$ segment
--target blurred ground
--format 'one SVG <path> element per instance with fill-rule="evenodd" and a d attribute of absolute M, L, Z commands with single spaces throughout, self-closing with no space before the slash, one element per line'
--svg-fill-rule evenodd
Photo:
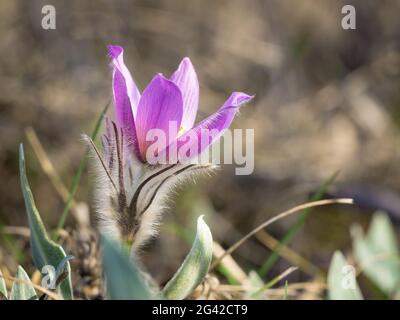
<path fill-rule="evenodd" d="M 37 204 L 48 225 L 55 226 L 64 205 L 39 165 L 24 135 L 24 130 L 30 126 L 34 128 L 65 184 L 69 186 L 84 151 L 80 138 L 81 133 L 90 132 L 100 112 L 111 96 L 111 77 L 104 45 L 111 43 L 123 45 L 125 49 L 125 60 L 142 90 L 155 72 L 172 73 L 183 56 L 190 56 L 197 70 L 201 88 L 200 107 L 202 117 L 216 110 L 230 93 L 237 90 L 256 95 L 256 99 L 243 109 L 233 126 L 240 128 L 255 128 L 255 173 L 251 176 L 235 177 L 232 166 L 226 166 L 211 178 L 204 177 L 196 186 L 187 187 L 176 197 L 178 202 L 166 215 L 167 227 L 172 223 L 186 224 L 191 228 L 201 199 L 200 211 L 204 211 L 204 201 L 218 212 L 218 223 L 212 216 L 210 224 L 218 241 L 228 245 L 271 215 L 307 200 L 310 194 L 336 171 L 340 172 L 332 193 L 358 196 L 363 203 L 366 196 L 370 202 L 367 209 L 318 209 L 297 237 L 293 248 L 317 263 L 325 267 L 334 249 L 349 246 L 348 226 L 355 221 L 366 221 L 376 202 L 388 207 L 395 218 L 400 216 L 397 194 L 400 190 L 399 140 L 400 108 L 400 1 L 316 1 L 306 0 L 230 1 L 179 0 L 145 1 L 21 1 L 6 0 L 0 2 L 0 30 L 3 48 L 0 57 L 0 222 L 7 225 L 27 225 L 19 184 L 17 160 L 18 144 L 22 141 L 26 143 L 28 172 Z M 162 237 L 152 245 L 144 260 L 159 281 L 166 281 L 187 250 L 182 239 L 163 228 Z M 238 251 L 237 257 L 247 268 L 257 268 L 270 253 L 254 239 Z M 341 7 L 352 3 L 357 9 L 357 29 L 345 31 L 341 27 Z M 57 30 L 41 29 L 41 7 L 46 4 L 54 4 L 57 12 Z M 90 178 L 85 174 L 77 196 L 78 200 L 90 202 Z M 394 197 L 374 199 L 365 195 L 365 185 L 386 195 L 389 191 Z M 279 238 L 294 220 L 290 218 L 269 231 Z M 155 265 L 152 258 L 160 249 L 162 258 Z M 0 253 L 0 258 L 10 253 L 4 248 Z M 276 272 L 286 266 L 282 261 Z"/>

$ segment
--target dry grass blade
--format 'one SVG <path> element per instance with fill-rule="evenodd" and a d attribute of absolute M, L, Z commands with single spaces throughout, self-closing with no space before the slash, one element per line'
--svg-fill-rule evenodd
<path fill-rule="evenodd" d="M 230 255 L 228 255 L 221 263 L 221 265 L 225 268 L 229 270 L 229 271 L 240 284 L 245 284 L 248 280 L 248 278 L 246 274 L 242 269 Z M 217 258 L 225 253 L 225 251 L 220 244 L 215 241 L 214 240 L 213 251 L 213 255 L 216 259 Z"/>
<path fill-rule="evenodd" d="M 65 186 L 57 172 L 54 167 L 38 137 L 36 133 L 32 127 L 28 127 L 25 131 L 25 134 L 37 158 L 42 169 L 49 178 L 55 189 L 60 196 L 64 202 L 67 202 L 69 194 L 68 190 Z M 77 206 L 75 200 L 72 200 L 71 206 L 73 207 Z"/>
<path fill-rule="evenodd" d="M 282 273 L 263 286 L 258 290 L 252 294 L 252 296 L 256 296 L 271 288 L 273 286 L 280 281 L 295 271 L 299 268 L 291 266 L 293 267 L 290 267 Z"/>
<path fill-rule="evenodd" d="M 304 290 L 308 290 L 316 288 L 321 289 L 325 289 L 326 287 L 326 283 L 320 282 L 299 282 L 301 283 L 296 283 L 288 284 L 288 290 L 291 291 Z M 218 290 L 221 291 L 230 292 L 234 292 L 249 291 L 252 287 L 248 285 L 226 285 L 222 284 L 218 286 Z M 279 287 L 281 288 L 268 289 L 267 292 L 273 292 L 281 294 L 285 292 L 285 288 Z"/>
<path fill-rule="evenodd" d="M 30 229 L 26 227 L 14 226 L 5 226 L 1 228 L 0 233 L 2 234 L 15 235 L 27 238 L 31 237 L 30 236 Z"/>
<path fill-rule="evenodd" d="M 261 230 L 275 222 L 293 214 L 297 213 L 303 210 L 308 208 L 327 205 L 334 204 L 353 204 L 353 199 L 347 198 L 343 198 L 339 199 L 329 199 L 310 202 L 300 205 L 279 214 L 263 223 L 254 229 L 230 247 L 224 254 L 214 261 L 210 268 L 210 271 L 217 266 L 226 256 L 230 254 L 243 244 L 247 240 Z"/>
<path fill-rule="evenodd" d="M 256 238 L 269 249 L 274 250 L 278 245 L 282 246 L 280 248 L 279 255 L 285 259 L 292 264 L 298 266 L 300 270 L 307 274 L 311 276 L 315 276 L 316 275 L 325 277 L 324 272 L 319 268 L 293 250 L 288 247 L 284 245 L 279 243 L 279 241 L 263 230 L 259 230 L 255 235 Z"/>

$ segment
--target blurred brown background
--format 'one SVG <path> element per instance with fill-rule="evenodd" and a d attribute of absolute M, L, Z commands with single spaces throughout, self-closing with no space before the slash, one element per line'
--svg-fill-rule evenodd
<path fill-rule="evenodd" d="M 197 70 L 201 89 L 199 118 L 217 110 L 232 90 L 256 95 L 256 99 L 244 108 L 233 126 L 240 128 L 255 128 L 255 173 L 250 176 L 234 176 L 233 166 L 225 166 L 211 178 L 205 176 L 198 184 L 181 188 L 165 217 L 161 238 L 153 243 L 145 258 L 152 272 L 161 282 L 174 271 L 189 246 L 169 229 L 172 224 L 187 225 L 192 231 L 194 216 L 214 210 L 208 221 L 216 239 L 226 246 L 270 216 L 305 201 L 336 171 L 340 173 L 331 191 L 332 195 L 355 196 L 364 208 L 317 209 L 291 247 L 320 265 L 326 266 L 334 249 L 349 247 L 348 228 L 353 221 L 367 221 L 374 208 L 383 207 L 395 218 L 400 216 L 400 156 L 399 152 L 400 98 L 400 1 L 259 0 L 243 1 L 174 0 L 150 1 L 26 1 L 2 0 L 0 4 L 1 51 L 0 56 L 0 222 L 4 225 L 27 225 L 19 183 L 17 155 L 19 142 L 25 142 L 29 177 L 37 204 L 47 225 L 55 226 L 63 207 L 63 202 L 42 170 L 25 136 L 25 128 L 33 127 L 64 183 L 69 187 L 84 151 L 80 135 L 91 131 L 100 112 L 111 96 L 111 77 L 105 45 L 118 44 L 125 47 L 125 60 L 141 90 L 156 72 L 171 74 L 183 56 L 190 56 Z M 258 268 L 270 252 L 255 240 L 251 240 L 234 256 L 248 268 Z M 57 14 L 57 30 L 43 30 L 41 8 L 46 4 L 54 4 Z M 346 3 L 356 6 L 357 30 L 343 30 L 341 9 Z M 84 174 L 76 199 L 90 203 L 90 177 Z M 294 220 L 289 218 L 269 231 L 279 239 Z M 154 266 L 151 259 L 160 250 L 159 259 Z M 288 265 L 280 261 L 277 271 Z"/>

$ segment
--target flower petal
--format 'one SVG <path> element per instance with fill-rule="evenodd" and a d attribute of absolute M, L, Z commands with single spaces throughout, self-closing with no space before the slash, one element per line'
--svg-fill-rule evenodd
<path fill-rule="evenodd" d="M 143 94 L 139 102 L 136 120 L 136 124 L 139 147 L 141 156 L 143 161 L 146 159 L 146 151 L 151 142 L 152 141 L 146 141 L 146 136 L 149 130 L 154 129 L 162 130 L 165 135 L 167 144 L 176 139 L 177 131 L 181 124 L 183 109 L 182 95 L 180 89 L 171 81 L 160 74 L 155 76 L 143 92 Z M 176 128 L 175 132 L 170 132 L 170 125 L 174 125 Z"/>
<path fill-rule="evenodd" d="M 186 130 L 188 130 L 192 128 L 194 124 L 197 112 L 199 101 L 199 85 L 197 76 L 194 68 L 189 58 L 185 57 L 181 62 L 178 68 L 171 77 L 170 80 L 174 82 L 180 89 L 182 93 L 183 101 L 183 113 L 181 126 Z"/>
<path fill-rule="evenodd" d="M 241 105 L 249 101 L 254 97 L 240 92 L 234 92 L 217 112 L 202 121 L 193 128 L 178 138 L 177 147 L 178 151 L 184 144 L 186 149 L 191 151 L 190 155 L 185 155 L 187 160 L 197 156 L 211 144 L 221 137 L 225 130 L 229 127 L 233 120 Z M 207 134 L 213 132 L 217 134 Z"/>
<path fill-rule="evenodd" d="M 113 70 L 114 68 L 114 73 L 120 73 L 120 77 L 124 80 L 126 88 L 127 95 L 128 95 L 133 113 L 135 117 L 138 103 L 140 99 L 140 93 L 128 69 L 124 63 L 123 58 L 123 48 L 119 46 L 110 45 L 107 46 L 109 55 L 112 60 Z"/>
<path fill-rule="evenodd" d="M 117 68 L 114 68 L 113 75 L 113 92 L 115 108 L 116 120 L 117 125 L 123 130 L 125 138 L 124 142 L 127 146 L 131 153 L 135 155 L 140 160 L 139 148 L 138 148 L 136 131 L 135 122 L 133 114 L 131 105 L 131 101 L 128 96 L 127 91 L 127 84 L 123 75 Z"/>

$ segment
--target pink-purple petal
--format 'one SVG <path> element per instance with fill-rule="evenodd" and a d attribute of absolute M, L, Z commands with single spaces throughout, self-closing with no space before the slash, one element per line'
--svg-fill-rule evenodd
<path fill-rule="evenodd" d="M 139 148 L 142 160 L 146 160 L 146 151 L 148 147 L 152 142 L 150 141 L 146 141 L 146 136 L 150 129 L 161 129 L 165 134 L 167 144 L 176 139 L 176 133 L 172 132 L 170 134 L 169 125 L 175 125 L 178 130 L 181 124 L 183 109 L 183 104 L 181 92 L 177 85 L 160 74 L 155 76 L 143 92 L 142 96 L 139 102 L 136 120 L 136 125 Z"/>
<path fill-rule="evenodd" d="M 119 72 L 122 76 L 123 80 L 125 81 L 126 93 L 128 95 L 133 113 L 134 116 L 136 116 L 137 107 L 140 99 L 140 93 L 129 71 L 124 62 L 123 57 L 123 48 L 119 46 L 112 45 L 108 45 L 108 54 L 112 60 L 112 64 L 114 72 Z"/>
<path fill-rule="evenodd" d="M 185 149 L 189 149 L 187 143 L 196 145 L 191 148 L 189 148 L 192 152 L 189 157 L 186 155 L 184 156 L 190 159 L 195 157 L 203 152 L 207 147 L 220 138 L 225 131 L 231 124 L 241 105 L 249 101 L 254 97 L 240 92 L 234 92 L 226 101 L 218 111 L 202 121 L 189 131 L 178 138 L 177 142 L 178 150 L 186 143 Z M 192 138 L 196 136 L 196 140 Z"/>
<path fill-rule="evenodd" d="M 183 101 L 183 113 L 181 126 L 186 130 L 187 130 L 193 127 L 196 118 L 199 101 L 199 85 L 197 76 L 194 68 L 189 58 L 185 57 L 181 62 L 178 68 L 170 78 L 180 89 L 182 93 Z"/>
<path fill-rule="evenodd" d="M 125 138 L 125 142 L 131 152 L 139 158 L 140 157 L 138 148 L 136 131 L 135 122 L 131 106 L 131 101 L 127 94 L 126 83 L 124 78 L 122 74 L 118 69 L 114 69 L 113 76 L 113 92 L 115 108 L 116 122 L 118 126 L 123 130 Z"/>

